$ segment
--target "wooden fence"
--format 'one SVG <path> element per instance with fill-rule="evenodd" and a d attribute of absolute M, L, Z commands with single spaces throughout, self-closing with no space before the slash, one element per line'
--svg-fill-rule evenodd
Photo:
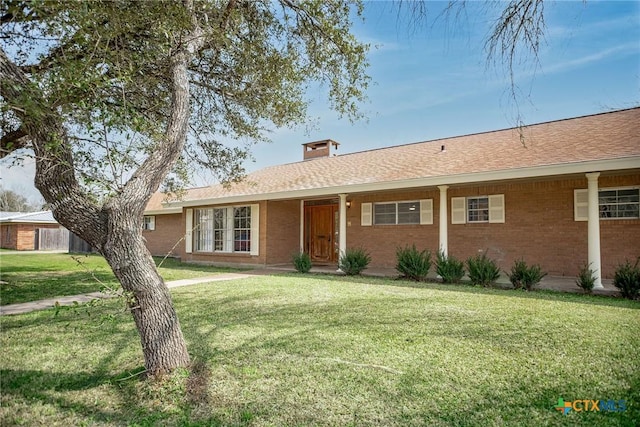
<path fill-rule="evenodd" d="M 72 233 L 68 233 L 70 234 L 70 238 L 69 242 L 68 249 L 70 253 L 89 253 L 93 252 L 92 247 L 85 241 L 78 236 Z"/>
<path fill-rule="evenodd" d="M 69 246 L 69 231 L 65 228 L 52 229 L 48 228 L 41 228 L 36 230 L 35 241 L 35 250 L 68 250 Z"/>

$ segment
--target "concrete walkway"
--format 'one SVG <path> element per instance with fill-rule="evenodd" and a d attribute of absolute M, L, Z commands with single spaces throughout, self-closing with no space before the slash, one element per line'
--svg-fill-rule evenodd
<path fill-rule="evenodd" d="M 114 297 L 112 295 L 100 292 L 93 292 L 91 293 L 59 297 L 23 303 L 4 305 L 0 306 L 0 315 L 9 315 L 26 313 L 34 311 L 52 308 L 56 306 L 56 303 L 61 306 L 67 306 L 84 303 L 97 299 L 104 299 Z M 248 273 L 227 273 L 211 276 L 200 277 L 191 279 L 184 279 L 167 282 L 167 287 L 172 288 L 212 282 L 240 279 L 250 277 L 255 274 L 253 271 Z"/>
<path fill-rule="evenodd" d="M 112 295 L 99 292 L 85 294 L 60 297 L 23 303 L 0 306 L 0 315 L 9 315 L 26 313 L 55 307 L 56 303 L 61 306 L 68 306 L 77 303 L 85 303 L 95 299 L 111 298 Z M 242 279 L 260 275 L 275 275 L 275 274 L 296 271 L 289 265 L 281 265 L 235 273 L 225 273 L 217 275 L 171 281 L 167 282 L 167 287 L 172 288 L 212 282 Z M 582 293 L 583 291 L 577 286 L 573 277 L 564 277 L 546 276 L 535 289 L 552 290 L 562 292 Z M 366 269 L 363 275 L 373 277 L 397 277 L 397 272 L 393 269 Z M 619 290 L 612 285 L 610 280 L 603 280 L 604 289 L 592 291 L 596 295 L 619 296 Z M 320 266 L 312 268 L 311 273 L 322 274 L 341 274 L 335 266 Z M 505 275 L 498 282 L 496 286 L 512 288 Z M 435 276 L 430 278 L 435 280 Z"/>

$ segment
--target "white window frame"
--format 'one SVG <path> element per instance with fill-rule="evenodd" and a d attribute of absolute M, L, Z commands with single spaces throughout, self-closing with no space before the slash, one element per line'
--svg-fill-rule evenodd
<path fill-rule="evenodd" d="M 202 253 L 231 253 L 259 255 L 259 204 L 252 204 L 250 205 L 244 205 L 209 208 L 194 209 L 194 221 L 195 225 L 193 234 L 193 242 L 192 246 L 193 252 Z M 236 220 L 235 215 L 239 210 L 244 208 L 248 209 L 248 218 L 242 218 L 248 227 L 236 227 Z M 205 223 L 198 223 L 195 219 L 201 211 L 206 211 L 210 216 Z M 236 250 L 236 242 L 245 242 L 245 244 L 240 243 L 241 246 L 248 246 L 246 250 Z M 238 232 L 247 237 L 237 241 L 236 237 Z M 197 239 L 205 239 L 204 245 Z M 203 224 L 205 225 L 205 229 L 199 229 Z"/>
<path fill-rule="evenodd" d="M 433 199 L 422 199 L 420 200 L 415 200 L 369 203 L 362 203 L 361 208 L 361 225 L 366 226 L 376 225 L 381 226 L 390 225 L 428 225 L 433 224 Z M 395 205 L 395 222 L 391 223 L 375 223 L 375 205 Z M 416 203 L 418 222 L 399 222 L 399 204 Z"/>
<path fill-rule="evenodd" d="M 151 215 L 145 215 L 143 218 L 143 230 L 148 231 L 154 231 L 155 229 L 155 216 Z"/>
<path fill-rule="evenodd" d="M 471 196 L 466 198 L 466 219 L 468 223 L 489 223 L 489 196 Z M 472 201 L 476 200 L 480 203 L 484 203 L 486 200 L 486 208 L 472 208 Z M 471 219 L 471 213 L 477 213 L 477 215 L 487 219 Z"/>
<path fill-rule="evenodd" d="M 492 194 L 494 195 L 480 196 L 458 197 L 451 197 L 451 224 L 464 224 L 468 223 L 473 224 L 500 223 L 505 223 L 506 219 L 506 213 L 504 194 Z M 488 202 L 488 220 L 478 221 L 469 221 L 469 206 L 468 199 L 487 198 Z"/>
<path fill-rule="evenodd" d="M 208 253 L 214 251 L 213 223 L 214 221 L 214 212 L 213 208 L 202 208 L 193 210 L 193 252 L 201 253 L 203 252 Z"/>
<path fill-rule="evenodd" d="M 574 221 L 588 221 L 588 189 L 574 189 Z M 635 190 L 640 194 L 640 187 L 636 186 L 628 186 L 626 187 L 603 187 L 598 189 L 598 208 L 600 220 L 630 220 L 639 219 L 640 216 L 635 217 L 603 216 L 602 206 L 606 204 L 600 204 L 601 192 L 612 191 Z M 615 203 L 618 205 L 621 203 Z"/>

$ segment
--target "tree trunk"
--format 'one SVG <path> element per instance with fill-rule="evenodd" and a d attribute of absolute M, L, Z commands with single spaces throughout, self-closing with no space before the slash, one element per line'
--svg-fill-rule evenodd
<path fill-rule="evenodd" d="M 178 45 L 173 53 L 170 69 L 172 100 L 164 138 L 158 140 L 155 148 L 118 194 L 113 194 L 102 207 L 79 184 L 75 175 L 72 144 L 67 134 L 62 117 L 39 86 L 32 83 L 22 70 L 9 60 L 0 46 L 0 92 L 6 103 L 21 122 L 21 129 L 30 139 L 36 158 L 35 185 L 50 205 L 55 218 L 63 225 L 87 241 L 104 256 L 125 291 L 129 291 L 132 297 L 129 305 L 140 336 L 147 374 L 154 375 L 169 372 L 176 368 L 187 366 L 190 362 L 185 342 L 169 291 L 159 274 L 142 238 L 142 220 L 145 206 L 183 150 L 190 113 L 189 79 L 187 65 L 192 55 L 202 44 L 201 31 L 190 0 L 182 0 L 186 10 L 191 14 L 193 27 L 190 34 L 184 34 L 186 43 Z"/>
<path fill-rule="evenodd" d="M 150 156 L 123 193 L 115 195 L 101 208 L 78 184 L 75 175 L 72 149 L 61 116 L 51 108 L 40 89 L 33 85 L 14 63 L 9 60 L 0 47 L 0 88 L 6 103 L 22 106 L 27 98 L 37 113 L 32 115 L 19 108 L 14 110 L 29 135 L 36 158 L 35 184 L 47 202 L 58 222 L 88 242 L 104 256 L 125 291 L 130 291 L 133 297 L 130 306 L 140 336 L 147 374 L 154 375 L 169 372 L 190 363 L 186 345 L 168 289 L 159 274 L 142 238 L 142 218 L 145 205 L 182 149 L 188 115 L 188 92 L 184 95 L 186 68 L 183 61 L 174 68 L 179 69 L 177 83 L 182 89 L 178 101 L 177 115 L 169 129 L 170 137 Z"/>
<path fill-rule="evenodd" d="M 179 367 L 184 367 L 191 363 L 177 315 L 168 289 L 143 241 L 140 222 L 129 214 L 125 206 L 109 210 L 108 215 L 110 224 L 108 237 L 103 249 L 103 254 L 124 289 L 132 296 L 128 303 L 140 336 L 146 371 L 150 375 L 167 373 Z"/>

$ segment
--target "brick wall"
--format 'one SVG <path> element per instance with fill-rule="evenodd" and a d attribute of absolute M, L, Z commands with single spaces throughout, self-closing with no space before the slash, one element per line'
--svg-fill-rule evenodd
<path fill-rule="evenodd" d="M 406 192 L 390 192 L 379 194 L 373 194 L 348 196 L 348 200 L 352 202 L 351 207 L 347 209 L 347 248 L 358 247 L 363 247 L 371 254 L 372 260 L 371 266 L 395 268 L 395 254 L 398 247 L 415 244 L 419 250 L 428 249 L 433 252 L 438 248 L 439 236 L 438 228 L 437 201 L 438 190 L 426 189 Z M 360 226 L 361 206 L 364 203 L 410 201 L 423 199 L 434 199 L 434 220 L 432 225 L 384 225 Z"/>
<path fill-rule="evenodd" d="M 16 249 L 17 241 L 17 227 L 14 225 L 2 225 L 0 231 L 1 229 L 1 233 L 0 240 L 1 248 L 10 249 Z"/>
<path fill-rule="evenodd" d="M 499 262 L 501 268 L 508 270 L 515 259 L 523 258 L 529 263 L 539 263 L 548 274 L 576 276 L 580 267 L 587 261 L 587 222 L 574 222 L 573 189 L 587 188 L 587 179 L 582 175 L 569 179 L 529 181 L 522 181 L 475 186 L 451 186 L 447 192 L 449 213 L 451 217 L 451 197 L 484 196 L 494 194 L 504 194 L 506 223 L 502 224 L 477 223 L 471 224 L 452 224 L 449 217 L 448 234 L 449 254 L 463 259 L 484 251 Z M 395 251 L 398 246 L 415 243 L 419 249 L 428 249 L 435 253 L 439 244 L 439 191 L 427 190 L 420 191 L 349 197 L 353 204 L 348 213 L 348 246 L 363 246 L 372 254 L 372 266 L 395 267 Z M 434 214 L 434 225 L 393 225 L 360 227 L 360 205 L 364 202 L 379 202 L 426 199 L 433 198 Z M 635 260 L 640 254 L 640 220 L 600 220 L 603 277 L 612 277 L 615 267 L 626 259 Z M 640 173 L 626 175 L 600 176 L 599 188 L 633 186 L 640 186 Z"/>
<path fill-rule="evenodd" d="M 146 242 L 146 246 L 153 256 L 171 256 L 180 257 L 184 249 L 184 241 L 183 239 L 185 231 L 183 216 L 180 212 L 176 214 L 171 214 L 155 215 L 155 230 L 143 230 L 143 237 Z"/>
<path fill-rule="evenodd" d="M 299 252 L 300 246 L 300 201 L 294 200 L 292 201 L 271 201 L 267 203 L 267 226 L 265 231 L 266 255 L 266 260 L 267 264 L 291 264 L 293 254 Z"/>
<path fill-rule="evenodd" d="M 57 224 L 23 224 L 18 223 L 14 224 L 1 225 L 2 236 L 0 236 L 0 242 L 2 248 L 22 251 L 33 250 L 35 249 L 35 237 L 36 229 L 47 228 L 57 229 L 61 227 Z"/>
<path fill-rule="evenodd" d="M 461 259 L 486 251 L 488 255 L 498 261 L 502 269 L 508 270 L 515 259 L 524 258 L 529 264 L 539 263 L 548 274 L 575 276 L 587 259 L 587 221 L 574 221 L 573 190 L 587 188 L 587 181 L 583 174 L 568 178 L 530 181 L 523 180 L 482 185 L 450 186 L 447 194 L 449 214 L 448 237 L 449 253 Z M 414 244 L 420 249 L 428 249 L 435 254 L 439 245 L 439 190 L 433 187 L 408 191 L 349 195 L 351 206 L 347 211 L 347 247 L 362 246 L 372 254 L 372 266 L 394 268 L 396 248 Z M 171 252 L 186 261 L 223 264 L 256 265 L 290 263 L 292 253 L 298 251 L 300 239 L 300 200 L 260 202 L 260 256 L 245 254 L 185 254 L 183 240 Z M 640 254 L 640 219 L 626 220 L 600 220 L 602 265 L 603 278 L 611 278 L 616 266 L 626 259 L 635 260 Z M 433 199 L 433 225 L 377 225 L 364 227 L 360 225 L 361 204 L 366 203 L 419 200 Z M 451 224 L 451 197 L 487 196 L 493 194 L 504 194 L 506 222 L 502 224 L 477 223 L 473 224 Z M 183 236 L 186 222 L 183 214 L 156 215 L 156 230 L 143 232 L 148 246 L 153 255 L 165 255 Z M 599 180 L 599 188 L 633 186 L 640 186 L 640 172 L 624 175 L 602 175 Z"/>

